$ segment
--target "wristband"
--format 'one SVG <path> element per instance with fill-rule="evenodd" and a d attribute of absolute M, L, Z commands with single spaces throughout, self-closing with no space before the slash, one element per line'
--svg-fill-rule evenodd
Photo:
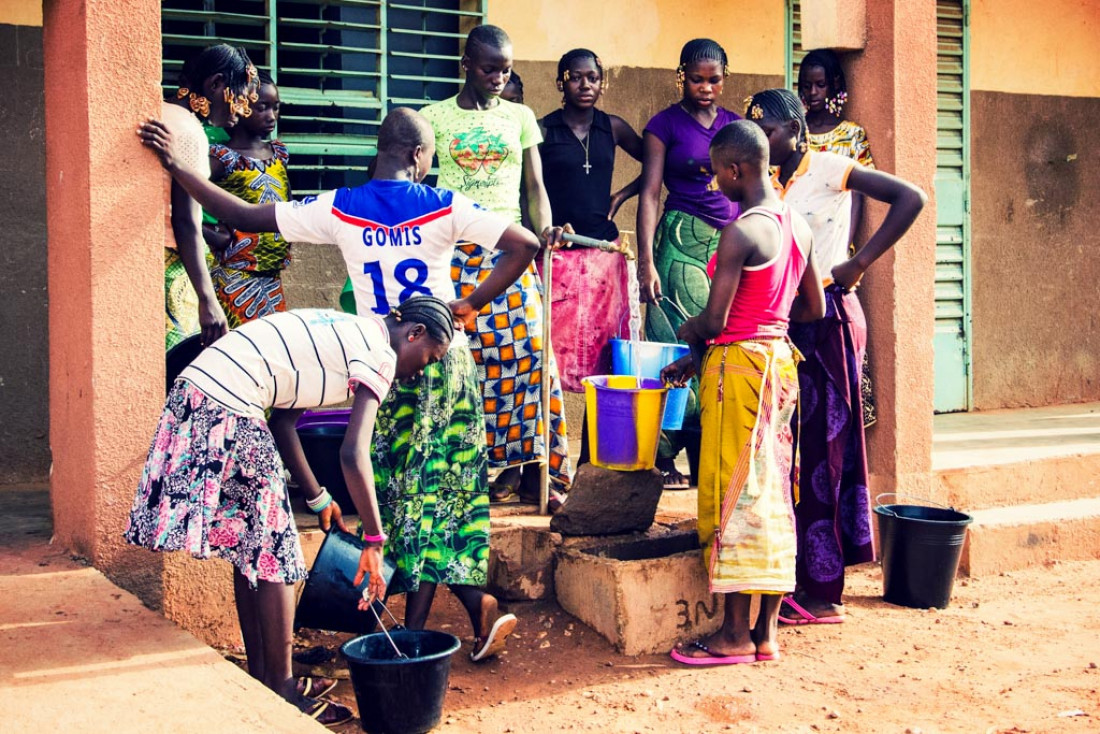
<path fill-rule="evenodd" d="M 319 514 L 330 505 L 333 501 L 331 494 L 323 487 L 321 487 L 321 492 L 315 499 L 306 499 L 306 503 L 309 510 L 315 514 Z"/>
<path fill-rule="evenodd" d="M 387 540 L 387 536 L 383 533 L 376 535 L 362 535 L 362 540 L 368 543 L 383 543 Z"/>

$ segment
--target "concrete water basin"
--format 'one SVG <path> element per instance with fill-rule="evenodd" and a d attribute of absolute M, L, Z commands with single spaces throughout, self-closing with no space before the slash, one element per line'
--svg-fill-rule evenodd
<path fill-rule="evenodd" d="M 708 634 L 720 626 L 722 613 L 720 598 L 709 591 L 698 538 L 694 531 L 677 530 L 657 537 L 630 538 L 559 549 L 555 574 L 556 597 L 561 607 L 597 631 L 626 655 L 666 652 L 678 641 Z"/>

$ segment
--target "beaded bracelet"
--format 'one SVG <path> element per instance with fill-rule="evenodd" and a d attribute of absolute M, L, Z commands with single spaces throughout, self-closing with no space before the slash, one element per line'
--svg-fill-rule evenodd
<path fill-rule="evenodd" d="M 320 495 L 313 499 L 306 499 L 307 507 L 315 514 L 319 514 L 332 503 L 333 499 L 330 493 L 324 487 L 320 487 Z"/>

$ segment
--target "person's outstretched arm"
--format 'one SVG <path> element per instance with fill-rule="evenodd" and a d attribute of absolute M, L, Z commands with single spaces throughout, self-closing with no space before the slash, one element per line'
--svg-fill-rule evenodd
<path fill-rule="evenodd" d="M 523 150 L 523 184 L 527 196 L 528 214 L 532 227 L 538 234 L 540 243 L 545 246 L 556 247 L 562 245 L 561 236 L 564 228 L 553 226 L 551 205 L 543 182 L 541 158 L 537 145 L 533 145 Z"/>
<path fill-rule="evenodd" d="M 467 297 L 455 300 L 450 304 L 453 314 L 461 321 L 469 325 L 474 316 L 485 306 L 520 278 L 539 251 L 539 242 L 532 232 L 516 224 L 509 224 L 496 243 L 496 249 L 501 253 L 488 277 Z"/>
<path fill-rule="evenodd" d="M 665 154 L 666 150 L 665 145 L 657 136 L 650 132 L 644 132 L 643 137 L 643 160 L 637 217 L 638 276 L 640 291 L 640 299 L 643 303 L 654 304 L 661 298 L 661 286 L 657 272 L 653 262 L 654 254 L 654 239 L 657 223 L 659 200 L 662 183 Z"/>
<path fill-rule="evenodd" d="M 927 200 L 927 195 L 918 187 L 890 174 L 856 165 L 849 174 L 847 184 L 849 189 L 890 205 L 889 211 L 881 225 L 851 259 L 833 268 L 832 273 L 833 281 L 843 288 L 850 289 L 856 285 L 866 270 L 902 237 L 919 215 Z"/>
<path fill-rule="evenodd" d="M 141 124 L 138 133 L 144 145 L 154 150 L 160 159 L 163 166 L 186 193 L 214 217 L 237 229 L 253 232 L 279 232 L 274 204 L 251 204 L 228 193 L 180 162 L 172 135 L 160 120 L 151 119 Z M 200 225 L 195 225 L 197 233 Z M 181 258 L 184 252 L 181 246 Z"/>
<path fill-rule="evenodd" d="M 320 497 L 322 490 L 308 463 L 296 429 L 296 424 L 300 416 L 304 413 L 304 409 L 273 409 L 267 423 L 276 443 L 281 459 L 307 500 L 315 500 Z M 342 510 L 334 500 L 319 513 L 319 523 L 322 530 L 328 532 L 334 523 L 343 532 L 349 532 L 342 517 Z"/>

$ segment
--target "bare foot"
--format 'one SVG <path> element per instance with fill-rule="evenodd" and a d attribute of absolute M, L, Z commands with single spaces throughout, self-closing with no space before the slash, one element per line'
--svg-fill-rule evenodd
<path fill-rule="evenodd" d="M 684 643 L 680 643 L 675 647 L 683 657 L 694 658 L 750 656 L 756 655 L 757 647 L 750 638 L 740 643 L 725 637 L 720 630 L 709 636 L 695 641 Z"/>
<path fill-rule="evenodd" d="M 795 601 L 805 609 L 818 618 L 837 617 L 845 616 L 845 609 L 843 605 L 837 605 L 822 601 L 809 596 L 801 592 L 795 592 L 794 597 Z M 791 611 L 789 608 L 784 611 Z"/>
<path fill-rule="evenodd" d="M 520 467 L 511 467 L 501 471 L 490 485 L 490 502 L 517 502 L 517 492 L 522 481 Z"/>

